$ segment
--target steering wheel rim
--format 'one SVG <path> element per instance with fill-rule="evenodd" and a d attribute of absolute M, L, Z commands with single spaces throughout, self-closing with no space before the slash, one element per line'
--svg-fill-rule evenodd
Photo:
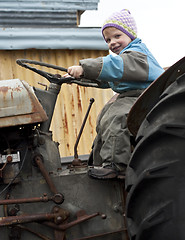
<path fill-rule="evenodd" d="M 54 65 L 38 61 L 26 59 L 17 59 L 16 62 L 19 65 L 36 73 L 46 78 L 50 83 L 54 83 L 60 85 L 64 83 L 70 84 L 74 83 L 85 87 L 91 87 L 100 88 L 100 82 L 96 80 L 89 80 L 84 78 L 76 79 L 72 77 L 63 77 L 59 74 L 52 74 L 48 72 L 41 70 L 38 69 L 27 64 L 27 63 L 42 66 L 58 70 L 65 72 L 67 72 L 67 69 L 63 67 L 61 67 Z"/>

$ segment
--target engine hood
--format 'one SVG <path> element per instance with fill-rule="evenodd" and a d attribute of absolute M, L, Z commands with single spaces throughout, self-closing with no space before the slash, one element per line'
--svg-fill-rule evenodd
<path fill-rule="evenodd" d="M 42 106 L 38 100 L 34 92 L 32 87 L 26 82 L 18 79 L 13 79 L 9 80 L 1 80 L 0 83 L 0 128 L 4 127 L 20 125 L 28 124 L 46 121 L 47 120 L 47 116 Z"/>

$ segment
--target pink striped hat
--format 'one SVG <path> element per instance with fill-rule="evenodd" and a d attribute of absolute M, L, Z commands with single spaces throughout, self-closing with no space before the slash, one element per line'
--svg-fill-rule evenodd
<path fill-rule="evenodd" d="M 117 12 L 113 13 L 110 17 L 107 18 L 103 25 L 102 29 L 102 33 L 103 35 L 103 30 L 108 27 L 114 27 L 125 33 L 127 35 L 133 40 L 133 39 L 137 38 L 137 28 L 136 23 L 129 10 L 125 9 L 124 9 L 119 12 Z"/>

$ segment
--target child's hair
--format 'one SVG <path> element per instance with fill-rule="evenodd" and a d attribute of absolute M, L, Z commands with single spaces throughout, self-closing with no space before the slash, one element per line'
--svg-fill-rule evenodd
<path fill-rule="evenodd" d="M 102 33 L 103 35 L 103 30 L 108 27 L 114 27 L 125 33 L 127 35 L 133 40 L 136 38 L 137 38 L 137 28 L 136 23 L 129 10 L 125 9 L 124 9 L 119 12 L 117 12 L 113 13 L 110 17 L 107 18 L 103 25 L 102 29 Z"/>

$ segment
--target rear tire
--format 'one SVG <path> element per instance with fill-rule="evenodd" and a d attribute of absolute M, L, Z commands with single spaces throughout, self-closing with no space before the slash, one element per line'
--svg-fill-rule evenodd
<path fill-rule="evenodd" d="M 130 240 L 172 240 L 176 239 L 181 240 L 185 239 L 185 187 L 185 74 L 177 79 L 174 83 L 169 86 L 161 96 L 160 100 L 149 113 L 140 127 L 137 137 L 138 144 L 137 144 L 129 164 L 126 179 L 126 185 L 128 193 L 127 197 L 126 212 L 127 226 Z"/>

